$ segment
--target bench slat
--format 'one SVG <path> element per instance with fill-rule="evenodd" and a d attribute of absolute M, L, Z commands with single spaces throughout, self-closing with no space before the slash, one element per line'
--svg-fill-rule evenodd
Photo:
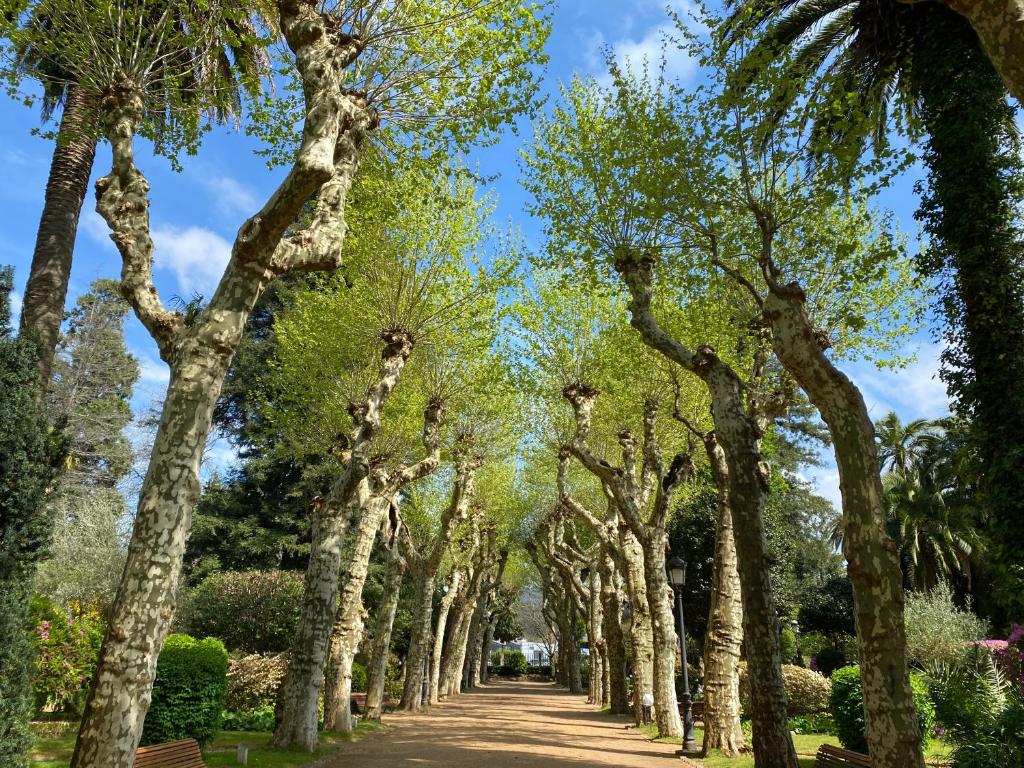
<path fill-rule="evenodd" d="M 193 738 L 139 748 L 136 755 L 135 768 L 206 768 L 198 743 Z"/>
<path fill-rule="evenodd" d="M 833 745 L 824 744 L 819 747 L 816 757 L 816 768 L 871 768 L 870 758 L 866 755 L 832 746 Z"/>

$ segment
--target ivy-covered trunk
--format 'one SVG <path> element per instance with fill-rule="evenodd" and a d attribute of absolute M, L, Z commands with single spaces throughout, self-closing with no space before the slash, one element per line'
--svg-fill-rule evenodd
<path fill-rule="evenodd" d="M 366 718 L 379 721 L 383 711 L 387 673 L 393 627 L 400 598 L 400 593 L 406 565 L 399 551 L 397 544 L 393 544 L 390 552 L 383 590 L 383 595 L 376 614 L 367 683 Z"/>
<path fill-rule="evenodd" d="M 830 432 L 838 466 L 843 504 L 843 548 L 853 589 L 865 718 L 865 733 L 873 765 L 882 768 L 923 768 L 919 729 L 907 669 L 902 576 L 897 549 L 887 534 L 883 491 L 874 426 L 860 391 L 825 355 L 818 337 L 805 312 L 803 291 L 795 284 L 774 286 L 764 304 L 764 317 L 770 322 L 775 353 L 818 409 Z"/>
<path fill-rule="evenodd" d="M 45 391 L 51 379 L 52 365 L 63 319 L 78 224 L 95 157 L 96 141 L 94 134 L 92 105 L 86 91 L 75 83 L 67 87 L 58 134 L 51 161 L 41 216 L 28 279 L 24 294 L 20 323 L 21 332 L 34 334 L 39 342 L 38 364 L 40 389 Z"/>
<path fill-rule="evenodd" d="M 717 749 L 729 756 L 738 756 L 744 747 L 745 738 L 741 727 L 739 689 L 739 666 L 742 642 L 742 607 L 731 511 L 728 498 L 728 468 L 724 454 L 712 431 L 703 438 L 716 483 L 718 498 L 710 612 L 705 642 L 704 663 L 704 695 L 705 705 L 703 755 Z"/>

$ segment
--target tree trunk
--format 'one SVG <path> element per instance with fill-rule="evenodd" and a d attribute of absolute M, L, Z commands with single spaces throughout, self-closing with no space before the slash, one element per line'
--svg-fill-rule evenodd
<path fill-rule="evenodd" d="M 92 107 L 85 92 L 74 83 L 68 87 L 55 148 L 52 158 L 30 271 L 23 299 L 20 324 L 21 332 L 34 334 L 40 343 L 38 367 L 41 393 L 49 386 L 53 361 L 66 301 L 77 229 L 95 157 L 96 141 L 90 124 Z"/>
<path fill-rule="evenodd" d="M 665 555 L 668 543 L 665 531 L 648 529 L 647 536 L 648 544 L 643 555 L 648 602 L 651 607 L 653 648 L 653 693 L 655 701 L 655 718 L 659 737 L 682 738 L 682 728 L 675 688 L 676 652 L 678 640 L 674 625 L 675 621 L 670 588 L 665 569 Z"/>
<path fill-rule="evenodd" d="M 126 562 L 99 657 L 88 702 L 80 727 L 72 764 L 81 768 L 132 768 L 150 701 L 157 659 L 172 620 L 192 511 L 200 494 L 199 469 L 212 415 L 231 356 L 196 349 L 172 366 L 170 380 L 148 468 L 139 497 L 138 507 Z"/>
<path fill-rule="evenodd" d="M 654 648 L 653 629 L 644 574 L 643 551 L 632 532 L 625 528 L 619 528 L 620 545 L 625 567 L 625 574 L 632 610 L 630 633 L 632 652 L 633 680 L 633 705 L 636 722 L 640 723 L 642 719 L 641 698 L 647 692 L 653 696 L 654 684 Z"/>
<path fill-rule="evenodd" d="M 1024 49 L 1024 0 L 946 0 L 949 6 L 966 17 L 978 35 L 986 53 L 1003 79 L 1007 88 L 1020 104 L 1024 106 L 1024 58 L 1021 54 Z"/>
<path fill-rule="evenodd" d="M 481 684 L 486 685 L 489 681 L 489 672 L 491 648 L 493 641 L 495 627 L 497 619 L 495 616 L 491 616 L 486 623 L 481 645 L 481 655 L 480 678 Z"/>
<path fill-rule="evenodd" d="M 808 395 L 830 430 L 839 472 L 843 506 L 843 546 L 853 591 L 865 715 L 865 733 L 873 765 L 882 768 L 923 767 L 919 726 L 914 708 L 907 666 L 902 575 L 896 548 L 886 532 L 884 502 L 874 427 L 859 389 L 826 357 L 804 309 L 804 294 L 797 284 L 775 287 L 764 303 L 764 314 L 771 324 L 774 348 L 779 359 Z"/>
<path fill-rule="evenodd" d="M 400 596 L 400 592 L 405 570 L 405 564 L 395 544 L 389 558 L 382 599 L 377 612 L 367 684 L 366 715 L 367 719 L 380 721 L 385 698 L 385 688 L 392 632 Z"/>
<path fill-rule="evenodd" d="M 378 531 L 389 509 L 388 500 L 374 496 L 364 508 L 351 549 L 345 584 L 341 591 L 329 649 L 324 696 L 324 729 L 350 734 L 354 725 L 351 715 L 351 682 L 352 664 L 358 649 L 364 627 L 362 594 L 366 579 L 374 542 Z"/>
<path fill-rule="evenodd" d="M 609 680 L 610 710 L 611 714 L 624 714 L 631 711 L 628 699 L 625 674 L 625 665 L 626 661 L 621 624 L 620 599 L 615 583 L 615 566 L 607 544 L 602 547 L 598 563 L 601 581 L 601 594 L 603 605 L 603 633 L 606 649 L 606 664 Z"/>
<path fill-rule="evenodd" d="M 431 631 L 432 609 L 435 573 L 428 574 L 419 569 L 412 570 L 415 580 L 415 590 L 410 639 L 410 644 L 405 666 L 405 679 L 400 706 L 404 711 L 416 712 L 421 708 L 424 665 L 427 659 L 431 643 Z"/>
<path fill-rule="evenodd" d="M 590 601 L 588 615 L 588 625 L 591 666 L 590 698 L 592 703 L 601 706 L 607 703 L 605 699 L 605 687 L 607 660 L 603 629 L 603 610 L 600 573 L 596 567 L 591 567 L 590 576 L 589 593 Z"/>
<path fill-rule="evenodd" d="M 584 694 L 580 656 L 580 649 L 577 634 L 577 607 L 571 593 L 571 587 L 565 590 L 563 608 L 560 617 L 560 626 L 561 632 L 560 644 L 565 646 L 565 664 L 566 684 L 570 693 L 575 694 Z"/>
<path fill-rule="evenodd" d="M 469 672 L 467 683 L 467 688 L 479 687 L 482 681 L 481 666 L 485 657 L 482 652 L 482 644 L 488 622 L 487 617 L 487 607 L 489 595 L 484 594 L 479 599 L 470 628 L 467 663 Z"/>
<path fill-rule="evenodd" d="M 716 749 L 729 756 L 737 756 L 744 749 L 745 741 L 740 719 L 739 666 L 742 642 L 742 607 L 731 511 L 728 499 L 728 469 L 724 454 L 712 431 L 704 440 L 718 490 L 718 501 L 710 612 L 705 644 L 705 673 L 704 677 L 705 721 L 702 755 Z"/>
<path fill-rule="evenodd" d="M 729 498 L 732 510 L 742 599 L 744 636 L 751 683 L 751 714 L 756 768 L 798 768 L 798 761 L 788 727 L 785 692 L 782 675 L 780 625 L 770 580 L 770 561 L 763 521 L 770 471 L 760 452 L 761 431 L 745 409 L 745 387 L 736 372 L 707 345 L 691 352 L 663 330 L 651 312 L 651 286 L 654 264 L 648 261 L 627 261 L 615 265 L 630 289 L 631 324 L 640 332 L 643 342 L 702 379 L 708 388 L 716 433 L 725 454 L 729 472 Z"/>
<path fill-rule="evenodd" d="M 434 637 L 432 652 L 429 688 L 429 702 L 435 705 L 439 700 L 439 690 L 443 653 L 447 627 L 447 622 L 450 611 L 461 590 L 463 573 L 460 569 L 452 572 L 448 591 L 441 600 Z"/>

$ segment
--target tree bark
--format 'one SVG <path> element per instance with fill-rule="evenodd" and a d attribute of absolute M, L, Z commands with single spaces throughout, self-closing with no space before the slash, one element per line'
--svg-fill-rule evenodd
<path fill-rule="evenodd" d="M 421 709 L 424 664 L 427 659 L 431 641 L 431 622 L 434 587 L 435 583 L 433 574 L 427 575 L 424 569 L 411 569 L 415 579 L 414 604 L 410 637 L 410 645 L 405 664 L 405 678 L 400 706 L 403 710 L 414 712 Z"/>
<path fill-rule="evenodd" d="M 729 473 L 729 496 L 733 517 L 742 599 L 744 635 L 751 682 L 751 708 L 755 764 L 756 768 L 799 768 L 788 726 L 782 668 L 780 625 L 770 581 L 770 561 L 763 521 L 770 471 L 760 452 L 761 430 L 745 408 L 743 383 L 733 369 L 707 345 L 693 351 L 684 347 L 663 330 L 651 312 L 651 285 L 654 263 L 642 260 L 617 262 L 616 267 L 629 288 L 631 323 L 639 332 L 644 343 L 702 379 L 709 390 L 716 433 L 726 457 Z"/>
<path fill-rule="evenodd" d="M 79 219 L 95 157 L 96 143 L 91 122 L 94 117 L 89 97 L 78 85 L 72 84 L 68 87 L 50 168 L 31 266 L 23 300 L 20 323 L 21 334 L 34 334 L 39 343 L 38 370 L 41 394 L 46 392 L 52 375 L 52 366 L 64 313 Z"/>
<path fill-rule="evenodd" d="M 946 0 L 949 6 L 968 19 L 978 36 L 986 53 L 1001 76 L 1010 92 L 1020 104 L 1024 105 L 1024 11 L 1024 0 Z"/>
<path fill-rule="evenodd" d="M 631 711 L 628 699 L 625 675 L 625 665 L 626 661 L 621 622 L 621 604 L 619 592 L 616 587 L 615 564 L 608 544 L 604 544 L 598 560 L 601 583 L 601 596 L 603 604 L 603 633 L 606 650 L 606 663 L 609 680 L 609 706 L 611 714 L 624 714 Z"/>
<path fill-rule="evenodd" d="M 886 532 L 884 500 L 874 427 L 859 389 L 825 356 L 822 344 L 805 312 L 804 293 L 796 282 L 787 286 L 774 285 L 764 303 L 764 315 L 770 324 L 776 354 L 818 409 L 831 434 L 839 472 L 843 506 L 843 546 L 853 591 L 865 715 L 865 732 L 873 764 L 879 768 L 923 767 L 920 734 L 907 668 L 902 575 L 896 548 Z"/>
<path fill-rule="evenodd" d="M 739 669 L 742 641 L 742 607 L 731 511 L 728 498 L 728 468 L 724 453 L 713 432 L 702 436 L 717 486 L 718 500 L 710 613 L 705 643 L 704 666 L 705 721 L 702 755 L 716 749 L 729 756 L 737 756 L 744 749 L 745 741 L 740 718 Z"/>
<path fill-rule="evenodd" d="M 214 407 L 230 360 L 242 338 L 246 320 L 267 281 L 288 270 L 337 269 L 346 232 L 344 214 L 347 195 L 358 168 L 361 143 L 373 126 L 371 115 L 348 96 L 339 96 L 343 70 L 360 54 L 359 41 L 339 41 L 326 34 L 324 21 L 312 7 L 282 1 L 279 6 L 282 32 L 295 56 L 308 111 L 295 164 L 259 213 L 242 225 L 220 284 L 209 305 L 187 324 L 183 315 L 166 310 L 152 281 L 153 248 L 148 211 L 148 183 L 134 161 L 134 134 L 144 115 L 142 90 L 127 80 L 108 93 L 101 111 L 112 154 L 112 171 L 96 183 L 97 210 L 110 227 L 122 260 L 121 290 L 171 368 L 171 377 L 150 462 L 143 485 L 122 582 L 115 599 L 71 763 L 74 768 L 132 768 L 150 698 L 157 659 L 171 621 L 192 511 L 199 494 L 198 471 Z M 310 199 L 317 198 L 313 224 L 285 237 Z"/>
<path fill-rule="evenodd" d="M 382 600 L 377 611 L 371 655 L 371 660 L 368 670 L 366 709 L 366 719 L 378 721 L 381 719 L 385 698 L 385 688 L 392 632 L 400 596 L 400 592 L 406 566 L 397 545 L 393 544 L 390 552 Z"/>
<path fill-rule="evenodd" d="M 451 609 L 462 588 L 462 581 L 464 574 L 460 569 L 452 572 L 448 591 L 441 600 L 434 637 L 429 687 L 429 702 L 435 705 L 439 700 L 439 692 L 444 644 L 446 638 L 447 622 Z"/>
<path fill-rule="evenodd" d="M 346 571 L 346 579 L 340 594 L 330 644 L 325 676 L 324 701 L 324 729 L 350 735 L 354 725 L 351 713 L 351 682 L 352 664 L 358 649 L 364 627 L 362 594 L 369 568 L 369 563 L 377 533 L 389 509 L 388 501 L 375 496 L 368 503 L 356 530 Z"/>
<path fill-rule="evenodd" d="M 590 648 L 591 671 L 590 678 L 590 702 L 599 706 L 607 705 L 605 684 L 606 678 L 606 648 L 603 631 L 603 609 L 600 574 L 595 564 L 591 564 L 589 582 L 588 629 L 588 641 Z"/>

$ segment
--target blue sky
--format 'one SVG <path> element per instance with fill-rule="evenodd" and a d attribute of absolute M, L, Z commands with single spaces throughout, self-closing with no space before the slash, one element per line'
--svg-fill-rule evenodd
<path fill-rule="evenodd" d="M 184 172 L 174 173 L 165 159 L 148 156 L 141 146 L 137 155 L 152 187 L 152 224 L 157 247 L 154 280 L 165 301 L 176 295 L 189 299 L 194 292 L 211 295 L 227 258 L 234 233 L 245 217 L 254 212 L 278 182 L 281 171 L 270 172 L 254 153 L 258 142 L 232 129 L 218 129 L 206 139 L 197 157 L 183 159 Z M 551 96 L 574 73 L 602 76 L 604 46 L 610 47 L 618 57 L 635 61 L 658 58 L 663 33 L 670 28 L 663 0 L 562 0 L 553 12 L 553 31 L 548 46 L 550 60 L 542 89 Z M 0 208 L 6 213 L 0 231 L 0 264 L 15 265 L 16 309 L 28 272 L 52 147 L 51 142 L 30 134 L 40 126 L 39 114 L 5 97 L 0 97 L 0 165 L 6 172 L 0 176 Z M 863 391 L 874 418 L 894 409 L 905 418 L 942 415 L 948 407 L 944 389 L 936 376 L 938 348 L 924 331 L 907 340 L 905 352 L 917 354 L 917 361 L 900 372 L 882 372 L 865 363 L 846 368 Z M 518 185 L 516 157 L 520 144 L 530 136 L 524 125 L 518 137 L 509 132 L 498 145 L 474 153 L 470 159 L 485 176 L 496 175 L 497 218 L 517 224 L 530 247 L 540 247 L 540 228 L 523 213 L 524 195 Z M 119 258 L 108 238 L 106 226 L 94 211 L 95 201 L 91 190 L 84 206 L 74 260 L 68 305 L 97 277 L 116 277 L 120 269 Z M 141 363 L 142 373 L 135 404 L 141 409 L 160 399 L 166 386 L 167 372 L 145 330 L 131 317 L 127 329 L 128 344 Z M 917 203 L 911 187 L 920 172 L 915 168 L 883 195 L 879 203 L 894 212 L 906 233 L 917 232 L 912 216 Z M 838 503 L 838 479 L 832 462 L 810 473 L 822 493 Z M 668 61 L 669 74 L 691 82 L 700 76 L 695 63 L 675 51 Z M 234 455 L 229 446 L 214 442 L 207 465 L 221 465 Z M 109 151 L 101 145 L 94 170 L 94 178 L 109 169 Z M 672 0 L 673 7 L 685 13 L 689 8 L 685 0 Z"/>

